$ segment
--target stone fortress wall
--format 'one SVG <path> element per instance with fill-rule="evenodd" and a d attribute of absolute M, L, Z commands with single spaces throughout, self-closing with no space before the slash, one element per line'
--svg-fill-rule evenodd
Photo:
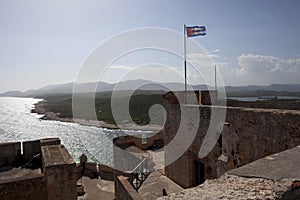
<path fill-rule="evenodd" d="M 185 113 L 188 113 L 187 120 L 183 121 L 185 127 L 189 127 L 195 120 L 195 115 L 192 113 L 200 112 L 200 121 L 196 136 L 191 145 L 178 160 L 166 167 L 166 175 L 179 185 L 185 188 L 193 187 L 202 183 L 207 179 L 213 179 L 218 177 L 228 170 L 239 167 L 266 156 L 300 145 L 300 111 L 290 110 L 252 108 L 230 107 L 226 107 L 226 116 L 221 135 L 211 152 L 203 159 L 199 159 L 198 154 L 204 138 L 207 132 L 211 118 L 212 106 L 200 104 L 196 105 L 179 105 L 173 93 L 169 93 L 164 96 L 164 105 L 167 111 L 167 119 L 164 130 L 165 134 L 165 144 L 168 144 L 173 139 L 176 134 L 184 134 L 189 136 L 189 129 L 185 129 L 181 132 L 177 133 L 180 122 L 180 116 Z M 165 149 L 165 160 L 168 161 L 168 155 L 173 153 Z M 215 105 L 214 109 L 221 111 L 224 107 Z M 208 99 L 198 97 L 198 99 Z"/>
<path fill-rule="evenodd" d="M 9 143 L 4 143 L 0 144 L 0 167 L 7 165 L 12 165 L 14 160 L 15 160 L 15 155 L 16 155 L 18 150 L 22 151 L 21 150 L 21 142 L 7 142 Z"/>
<path fill-rule="evenodd" d="M 50 200 L 77 200 L 77 189 L 76 183 L 77 179 L 76 174 L 76 164 L 64 146 L 60 144 L 60 139 L 56 138 L 48 138 L 39 140 L 11 143 L 0 144 L 0 160 L 2 160 L 0 176 L 0 199 L 5 200 L 22 199 L 41 200 L 39 199 Z M 35 156 L 39 154 L 41 155 L 40 161 L 42 164 L 41 168 L 32 169 L 17 167 L 12 167 L 12 163 L 15 161 L 16 157 L 21 151 L 22 144 L 23 146 L 23 152 L 22 156 L 25 160 L 26 163 Z"/>

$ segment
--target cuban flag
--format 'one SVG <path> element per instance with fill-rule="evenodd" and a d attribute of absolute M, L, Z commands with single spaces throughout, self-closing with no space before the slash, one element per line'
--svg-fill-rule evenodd
<path fill-rule="evenodd" d="M 186 27 L 187 38 L 188 37 L 201 36 L 205 36 L 206 34 L 206 27 L 204 26 L 193 26 L 191 27 Z"/>

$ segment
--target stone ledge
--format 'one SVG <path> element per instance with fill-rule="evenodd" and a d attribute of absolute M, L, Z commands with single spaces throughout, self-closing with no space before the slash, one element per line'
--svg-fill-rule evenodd
<path fill-rule="evenodd" d="M 73 165 L 77 164 L 75 162 L 66 149 L 63 145 L 52 145 L 48 146 L 45 146 L 41 147 L 42 151 L 42 155 L 43 161 L 45 167 L 57 166 L 75 164 Z"/>
<path fill-rule="evenodd" d="M 1 172 L 0 181 L 0 185 L 3 184 L 7 183 L 16 182 L 18 181 L 31 179 L 40 178 L 44 177 L 44 173 L 43 175 L 40 169 L 33 170 L 29 169 L 18 168 L 14 168 L 10 170 L 9 171 Z"/>
<path fill-rule="evenodd" d="M 253 162 L 233 170 L 227 172 L 229 174 L 246 177 L 263 178 L 272 180 L 277 181 L 283 178 L 287 178 L 296 179 L 300 180 L 300 145 L 291 149 L 265 157 Z"/>

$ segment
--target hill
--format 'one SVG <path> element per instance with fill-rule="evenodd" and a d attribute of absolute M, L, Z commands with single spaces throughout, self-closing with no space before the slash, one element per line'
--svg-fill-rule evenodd
<path fill-rule="evenodd" d="M 184 84 L 179 82 L 159 83 L 154 82 L 147 80 L 143 80 L 139 79 L 137 80 L 130 80 L 118 83 L 119 84 L 112 84 L 101 82 L 96 83 L 91 82 L 78 84 L 76 86 L 76 93 L 88 93 L 97 92 L 95 93 L 114 91 L 112 90 L 121 91 L 126 91 L 130 90 L 133 91 L 137 90 L 142 91 L 184 91 Z M 225 86 L 227 96 L 293 96 L 300 96 L 300 84 L 273 84 L 265 86 L 254 85 L 242 86 Z M 36 90 L 29 90 L 25 92 L 16 91 L 12 91 L 6 92 L 0 95 L 1 96 L 28 97 L 40 97 L 52 95 L 63 94 L 72 94 L 74 85 L 74 83 L 67 83 L 63 84 L 59 84 L 46 86 Z M 188 85 L 195 90 L 201 90 L 214 89 L 214 87 L 200 84 L 201 85 Z M 140 84 L 142 87 L 137 88 Z"/>
<path fill-rule="evenodd" d="M 163 112 L 158 112 L 154 113 L 151 120 L 148 112 L 152 105 L 157 104 L 162 104 L 162 94 L 165 92 L 158 91 L 157 93 L 153 91 L 149 93 L 146 91 L 137 91 L 130 97 L 129 106 L 129 111 L 130 115 L 134 122 L 140 125 L 147 125 L 152 119 L 152 123 L 159 125 L 163 122 Z M 61 94 L 59 95 L 53 95 L 43 96 L 44 100 L 36 105 L 33 111 L 41 114 L 45 114 L 44 119 L 67 121 L 69 121 L 65 119 L 73 119 L 72 106 L 72 94 Z M 112 92 L 103 92 L 101 93 L 97 93 L 95 99 L 95 111 L 97 115 L 97 119 L 104 122 L 108 124 L 116 124 L 112 113 L 111 106 L 111 96 Z M 128 97 L 126 91 L 121 91 L 118 95 L 118 99 L 114 100 L 122 102 Z M 91 118 L 87 118 L 87 115 L 81 117 L 77 115 L 80 119 L 89 120 L 94 120 Z M 120 111 L 121 117 L 125 123 L 126 119 L 127 120 L 126 116 Z M 86 98 L 87 93 L 81 96 L 80 98 Z"/>

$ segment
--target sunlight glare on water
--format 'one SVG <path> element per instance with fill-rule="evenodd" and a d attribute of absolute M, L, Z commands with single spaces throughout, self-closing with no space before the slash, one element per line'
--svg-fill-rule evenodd
<path fill-rule="evenodd" d="M 38 119 L 43 116 L 35 113 L 31 113 L 31 110 L 37 102 L 41 101 L 42 99 L 24 98 L 0 97 L 0 142 L 12 142 L 19 141 L 34 140 L 49 137 L 59 137 L 73 158 L 78 162 L 80 154 L 84 153 L 88 156 L 90 160 L 109 165 L 112 165 L 113 161 L 113 148 L 112 139 L 115 137 L 120 136 L 125 134 L 123 131 L 102 129 L 94 127 L 84 126 L 72 123 L 53 121 L 49 121 Z M 126 131 L 127 134 L 136 134 L 136 131 Z"/>

